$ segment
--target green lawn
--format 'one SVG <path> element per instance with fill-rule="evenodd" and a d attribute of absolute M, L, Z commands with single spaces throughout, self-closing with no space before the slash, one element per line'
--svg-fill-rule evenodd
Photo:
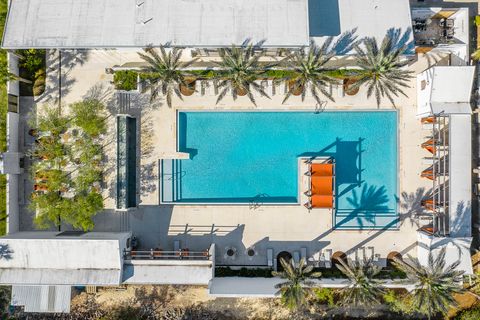
<path fill-rule="evenodd" d="M 7 102 L 6 84 L 0 84 L 0 152 L 6 151 L 6 124 Z M 0 175 L 0 235 L 5 235 L 6 220 L 5 222 L 6 214 L 6 175 Z M 0 34 L 3 34 L 4 25 L 7 11 L 7 0 L 0 0 Z M 0 53 L 2 55 L 6 55 L 5 51 L 1 50 Z M 6 61 L 6 59 L 0 59 L 0 61 Z"/>

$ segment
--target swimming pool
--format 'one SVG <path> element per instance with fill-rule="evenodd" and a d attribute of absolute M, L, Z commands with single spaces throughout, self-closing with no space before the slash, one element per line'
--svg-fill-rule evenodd
<path fill-rule="evenodd" d="M 336 161 L 336 209 L 334 215 L 336 228 L 372 228 L 397 227 L 397 112 L 393 111 L 360 112 L 178 112 L 178 151 L 191 154 L 188 160 L 175 160 L 173 164 L 161 164 L 171 169 L 162 168 L 164 173 L 161 181 L 174 180 L 175 197 L 169 200 L 176 203 L 190 203 L 289 204 L 298 203 L 298 156 L 333 156 Z"/>

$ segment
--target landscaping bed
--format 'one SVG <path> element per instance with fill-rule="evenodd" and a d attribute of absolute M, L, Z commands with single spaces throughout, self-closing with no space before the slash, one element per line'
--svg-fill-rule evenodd
<path fill-rule="evenodd" d="M 36 213 L 35 218 L 36 225 L 41 228 L 57 227 L 62 223 L 70 224 L 75 228 L 87 231 L 93 228 L 93 216 L 103 209 L 103 198 L 101 194 L 103 139 L 102 135 L 107 132 L 104 113 L 105 107 L 100 101 L 91 99 L 69 105 L 69 116 L 62 115 L 59 107 L 46 107 L 36 117 L 32 117 L 30 134 L 35 137 L 35 145 L 30 151 L 30 156 L 36 159 L 31 168 L 31 173 L 34 184 L 34 191 L 31 198 L 30 209 Z"/>

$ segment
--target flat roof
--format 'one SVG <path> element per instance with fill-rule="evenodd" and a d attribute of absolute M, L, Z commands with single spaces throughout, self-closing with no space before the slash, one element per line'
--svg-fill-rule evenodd
<path fill-rule="evenodd" d="M 412 24 L 409 0 L 309 0 L 309 27 L 310 37 L 318 44 L 324 43 L 328 38 L 333 37 L 338 40 L 341 35 L 356 30 L 353 36 L 359 40 L 366 37 L 375 37 L 380 43 L 387 33 L 398 37 L 398 43 L 402 45 L 406 45 L 413 54 L 414 44 L 413 34 L 410 29 Z M 339 46 L 338 50 L 339 54 L 347 54 L 352 37 L 347 37 Z"/>
<path fill-rule="evenodd" d="M 418 114 L 422 115 L 431 113 L 436 114 L 442 113 L 447 114 L 471 114 L 471 108 L 470 101 L 475 71 L 475 66 L 434 66 L 417 75 Z"/>
<path fill-rule="evenodd" d="M 450 237 L 471 237 L 472 190 L 471 185 L 472 179 L 471 174 L 472 170 L 471 125 L 471 114 L 451 114 L 449 121 L 449 215 Z"/>
<path fill-rule="evenodd" d="M 144 47 L 151 45 L 155 46 L 168 43 L 177 46 L 210 47 L 229 46 L 233 44 L 242 44 L 247 38 L 254 42 L 265 41 L 264 46 L 281 47 L 292 47 L 309 45 L 307 0 L 172 0 L 37 0 L 16 0 L 11 2 L 3 38 L 3 48 L 71 48 Z"/>
<path fill-rule="evenodd" d="M 0 238 L 1 257 L 0 262 L 0 283 L 28 285 L 86 285 L 90 284 L 117 285 L 121 282 L 123 264 L 122 257 L 122 251 L 129 233 L 103 233 L 91 232 L 76 236 L 58 236 L 58 232 L 40 232 L 20 232 Z"/>

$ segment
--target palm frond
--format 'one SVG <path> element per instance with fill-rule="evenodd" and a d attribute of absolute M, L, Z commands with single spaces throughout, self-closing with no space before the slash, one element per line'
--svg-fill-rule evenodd
<path fill-rule="evenodd" d="M 310 279 L 322 277 L 320 272 L 313 272 L 313 266 L 306 266 L 306 261 L 302 258 L 297 265 L 292 259 L 288 262 L 283 259 L 280 259 L 280 263 L 283 268 L 283 272 L 272 272 L 272 275 L 285 279 L 286 281 L 277 284 L 274 288 L 278 289 L 277 294 L 281 295 L 283 304 L 291 309 L 299 309 L 305 304 L 307 296 L 311 287 L 315 286 L 315 282 Z"/>
<path fill-rule="evenodd" d="M 386 98 L 395 106 L 393 96 L 398 97 L 398 94 L 406 95 L 401 89 L 402 87 L 406 88 L 410 87 L 409 82 L 412 77 L 412 71 L 400 69 L 408 63 L 408 61 L 401 61 L 400 56 L 405 50 L 404 46 L 395 46 L 391 37 L 386 35 L 379 46 L 375 38 L 366 38 L 362 41 L 353 45 L 356 52 L 356 63 L 359 67 L 356 78 L 357 82 L 351 88 L 358 88 L 363 85 L 367 86 L 367 97 L 371 97 L 373 93 L 378 107 L 380 106 L 382 98 Z"/>
<path fill-rule="evenodd" d="M 451 306 L 455 306 L 456 303 L 453 294 L 463 292 L 460 282 L 463 272 L 456 270 L 459 264 L 459 260 L 446 267 L 446 249 L 442 248 L 435 257 L 431 251 L 429 254 L 426 265 L 422 265 L 418 259 L 407 255 L 408 262 L 398 259 L 394 260 L 395 266 L 407 274 L 409 281 L 415 283 L 415 289 L 413 293 L 413 304 L 417 309 L 430 317 L 436 313 L 440 313 L 445 314 Z"/>
<path fill-rule="evenodd" d="M 333 97 L 329 93 L 327 89 L 328 85 L 336 84 L 336 80 L 330 76 L 331 69 L 327 68 L 327 63 L 333 58 L 334 52 L 330 50 L 332 39 L 328 39 L 320 48 L 312 41 L 307 51 L 302 49 L 289 55 L 282 63 L 287 68 L 293 70 L 292 75 L 283 80 L 293 84 L 289 89 L 282 103 L 285 103 L 295 91 L 302 90 L 301 95 L 302 102 L 305 98 L 306 94 L 306 90 L 310 90 L 317 103 L 321 104 L 320 94 L 326 96 L 329 100 L 334 101 Z"/>

